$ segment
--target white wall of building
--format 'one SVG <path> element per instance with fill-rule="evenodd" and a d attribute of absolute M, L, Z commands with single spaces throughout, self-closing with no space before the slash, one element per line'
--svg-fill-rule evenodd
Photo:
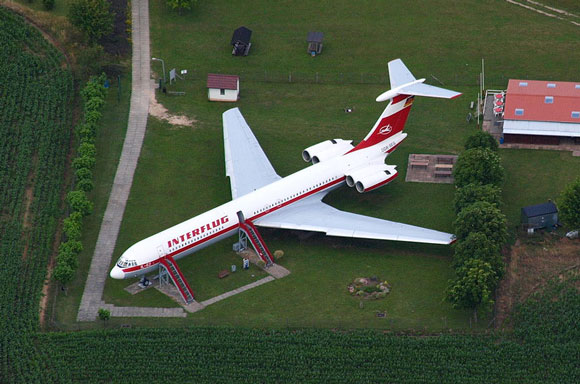
<path fill-rule="evenodd" d="M 237 90 L 224 89 L 222 94 L 222 90 L 218 89 L 210 88 L 208 90 L 208 97 L 210 101 L 215 101 L 234 102 L 238 100 L 239 91 Z"/>

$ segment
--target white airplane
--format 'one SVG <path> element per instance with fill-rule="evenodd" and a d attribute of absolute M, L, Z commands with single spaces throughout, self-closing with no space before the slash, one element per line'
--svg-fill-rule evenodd
<path fill-rule="evenodd" d="M 395 166 L 385 164 L 385 159 L 408 135 L 402 132 L 415 96 L 422 96 L 451 99 L 462 95 L 456 92 L 424 84 L 425 79 L 416 79 L 401 60 L 397 59 L 388 63 L 391 89 L 377 97 L 377 101 L 391 100 L 370 132 L 358 145 L 353 146 L 351 140 L 333 139 L 306 148 L 302 154 L 303 159 L 313 165 L 283 178 L 276 173 L 237 107 L 223 113 L 226 174 L 230 179 L 232 197 L 231 201 L 136 243 L 124 252 L 110 273 L 111 278 L 120 279 L 138 277 L 157 270 L 161 263 L 176 282 L 183 280 L 178 287 L 187 302 L 190 289 L 174 261 L 242 231 L 267 265 L 272 262 L 272 257 L 255 226 L 322 232 L 331 236 L 416 242 L 448 245 L 454 241 L 454 235 L 433 230 L 341 211 L 321 202 L 325 195 L 344 184 L 361 193 L 371 191 L 392 181 L 398 174 Z"/>

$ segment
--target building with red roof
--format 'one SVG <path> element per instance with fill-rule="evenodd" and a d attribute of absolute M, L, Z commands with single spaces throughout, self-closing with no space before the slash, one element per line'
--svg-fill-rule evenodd
<path fill-rule="evenodd" d="M 550 144 L 556 145 L 560 143 L 561 138 L 572 138 L 580 144 L 580 82 L 567 82 L 520 80 L 510 79 L 508 85 L 505 100 L 503 130 L 504 142 L 509 143 Z"/>
<path fill-rule="evenodd" d="M 239 97 L 239 77 L 234 75 L 213 74 L 209 73 L 207 78 L 208 98 L 211 101 L 236 102 Z"/>

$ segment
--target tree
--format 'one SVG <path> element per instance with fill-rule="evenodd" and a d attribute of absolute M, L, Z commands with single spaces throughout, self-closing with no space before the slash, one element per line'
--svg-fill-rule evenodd
<path fill-rule="evenodd" d="M 78 267 L 78 262 L 77 253 L 67 249 L 62 249 L 61 251 L 60 249 L 56 259 L 58 265 L 66 265 L 70 267 L 72 271 L 75 271 Z"/>
<path fill-rule="evenodd" d="M 456 190 L 454 198 L 454 206 L 456 214 L 457 214 L 467 206 L 479 201 L 486 201 L 494 205 L 499 208 L 501 207 L 501 190 L 499 187 L 489 184 L 482 185 L 480 184 L 470 183 Z"/>
<path fill-rule="evenodd" d="M 186 10 L 190 10 L 192 6 L 196 1 L 197 0 L 167 0 L 167 4 L 174 10 L 178 10 L 179 14 L 181 14 L 184 9 Z"/>
<path fill-rule="evenodd" d="M 84 191 L 85 192 L 90 192 L 93 188 L 94 187 L 93 183 L 91 179 L 81 179 L 76 183 L 76 187 L 80 190 Z"/>
<path fill-rule="evenodd" d="M 77 180 L 92 179 L 92 171 L 88 168 L 79 168 L 75 173 Z"/>
<path fill-rule="evenodd" d="M 71 23 L 85 33 L 91 43 L 96 43 L 101 37 L 110 33 L 113 31 L 114 15 L 110 9 L 110 2 L 106 0 L 76 0 L 71 4 L 68 16 Z"/>
<path fill-rule="evenodd" d="M 83 217 L 88 215 L 92 212 L 93 206 L 92 202 L 88 200 L 85 192 L 81 190 L 77 190 L 67 193 L 67 201 L 71 208 L 75 211 L 80 213 Z"/>
<path fill-rule="evenodd" d="M 498 281 L 498 277 L 489 263 L 478 259 L 471 259 L 456 271 L 457 275 L 456 279 L 450 282 L 447 292 L 447 300 L 451 303 L 454 308 L 473 308 L 475 320 L 477 323 L 477 315 L 478 309 L 482 309 L 486 310 L 490 309 L 494 302 L 492 296 L 494 290 Z"/>
<path fill-rule="evenodd" d="M 466 239 L 471 232 L 479 232 L 483 234 L 490 240 L 499 247 L 507 240 L 506 218 L 498 208 L 488 202 L 483 201 L 474 203 L 464 208 L 458 215 L 454 223 L 455 233 L 459 241 Z"/>
<path fill-rule="evenodd" d="M 63 231 L 67 237 L 68 240 L 79 240 L 81 236 L 82 230 L 82 222 L 76 218 L 80 216 L 79 212 L 74 212 L 70 216 L 63 220 Z"/>
<path fill-rule="evenodd" d="M 563 223 L 572 229 L 580 229 L 580 176 L 575 180 L 566 186 L 560 197 L 558 206 L 559 210 L 559 217 Z"/>
<path fill-rule="evenodd" d="M 469 136 L 466 140 L 464 147 L 466 150 L 474 148 L 485 148 L 493 151 L 497 151 L 499 146 L 497 141 L 492 135 L 485 131 L 477 131 L 477 132 Z"/>
<path fill-rule="evenodd" d="M 500 163 L 500 159 L 497 153 L 485 148 L 474 148 L 465 151 L 459 156 L 455 165 L 453 173 L 455 180 L 455 186 L 462 187 L 470 183 L 485 184 L 491 184 L 499 186 L 503 180 L 504 174 L 504 170 Z"/>
<path fill-rule="evenodd" d="M 53 271 L 53 276 L 52 274 L 53 279 L 61 283 L 64 287 L 67 283 L 71 281 L 74 275 L 74 271 L 73 270 L 68 264 L 64 263 L 57 263 Z"/>
<path fill-rule="evenodd" d="M 78 169 L 85 168 L 89 169 L 93 168 L 96 162 L 96 160 L 94 156 L 84 155 L 86 156 L 81 156 L 74 159 L 72 163 L 73 167 L 78 170 Z"/>
<path fill-rule="evenodd" d="M 500 247 L 492 241 L 488 239 L 485 234 L 477 232 L 472 232 L 463 240 L 456 243 L 453 264 L 456 269 L 460 268 L 470 260 L 475 259 L 481 260 L 490 264 L 499 279 L 503 276 L 504 268 L 504 264 L 501 256 Z"/>
<path fill-rule="evenodd" d="M 99 319 L 103 321 L 104 325 L 110 318 L 110 311 L 106 309 L 102 308 L 101 307 L 98 311 L 98 315 Z"/>
<path fill-rule="evenodd" d="M 78 149 L 79 156 L 82 157 L 90 157 L 95 158 L 96 154 L 96 148 L 94 144 L 86 142 L 82 142 L 84 143 L 81 143 Z"/>
<path fill-rule="evenodd" d="M 82 244 L 80 241 L 76 240 L 68 240 L 68 241 L 61 243 L 59 247 L 59 253 L 62 252 L 70 252 L 76 255 L 82 252 L 83 248 Z"/>

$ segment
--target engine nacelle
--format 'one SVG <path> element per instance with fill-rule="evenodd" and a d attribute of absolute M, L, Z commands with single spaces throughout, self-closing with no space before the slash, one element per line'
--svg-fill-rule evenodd
<path fill-rule="evenodd" d="M 358 192 L 361 193 L 371 191 L 388 183 L 393 180 L 398 176 L 398 172 L 395 166 L 384 165 L 379 167 L 370 167 L 355 171 L 346 176 L 346 184 L 350 187 L 355 187 Z"/>
<path fill-rule="evenodd" d="M 354 148 L 351 144 L 352 142 L 351 140 L 333 139 L 332 140 L 328 140 L 309 147 L 302 152 L 302 156 L 304 161 L 308 162 L 312 161 L 313 164 L 333 158 L 344 154 Z"/>

